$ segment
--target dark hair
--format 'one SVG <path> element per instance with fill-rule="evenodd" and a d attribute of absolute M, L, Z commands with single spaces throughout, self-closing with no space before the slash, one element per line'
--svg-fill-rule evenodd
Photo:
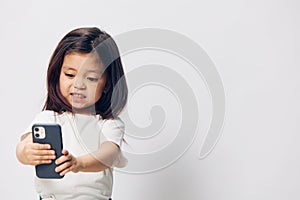
<path fill-rule="evenodd" d="M 47 73 L 47 98 L 43 110 L 52 110 L 56 112 L 61 113 L 68 111 L 72 112 L 72 106 L 68 104 L 62 95 L 59 88 L 59 79 L 65 55 L 73 52 L 80 53 L 89 53 L 96 52 L 105 68 L 106 80 L 106 85 L 107 91 L 102 93 L 101 97 L 95 104 L 95 113 L 100 114 L 103 119 L 108 119 L 116 117 L 123 109 L 126 106 L 128 91 L 123 69 L 118 48 L 115 42 L 110 35 L 103 31 L 102 31 L 95 27 L 90 28 L 80 28 L 73 30 L 64 36 L 57 46 L 50 60 Z"/>

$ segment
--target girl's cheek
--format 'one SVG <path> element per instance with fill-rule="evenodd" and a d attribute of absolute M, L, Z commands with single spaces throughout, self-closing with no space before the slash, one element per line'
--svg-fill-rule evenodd
<path fill-rule="evenodd" d="M 73 84 L 72 81 L 68 80 L 65 80 L 61 82 L 60 86 L 62 89 L 66 89 L 71 88 Z"/>
<path fill-rule="evenodd" d="M 73 86 L 74 82 L 74 80 L 65 80 L 64 86 L 65 85 L 67 87 L 69 87 Z"/>

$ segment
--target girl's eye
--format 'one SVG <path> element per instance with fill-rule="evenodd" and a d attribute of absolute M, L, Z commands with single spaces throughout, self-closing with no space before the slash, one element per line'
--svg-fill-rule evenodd
<path fill-rule="evenodd" d="M 99 80 L 99 78 L 87 77 L 88 80 L 95 82 Z"/>
<path fill-rule="evenodd" d="M 66 73 L 64 74 L 68 77 L 71 77 L 72 78 L 76 76 L 74 74 Z"/>

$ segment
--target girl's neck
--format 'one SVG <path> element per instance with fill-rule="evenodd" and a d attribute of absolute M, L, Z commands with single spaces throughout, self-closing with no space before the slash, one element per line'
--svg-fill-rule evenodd
<path fill-rule="evenodd" d="M 94 109 L 73 109 L 71 113 L 73 114 L 84 115 L 89 116 L 93 116 L 97 115 Z"/>

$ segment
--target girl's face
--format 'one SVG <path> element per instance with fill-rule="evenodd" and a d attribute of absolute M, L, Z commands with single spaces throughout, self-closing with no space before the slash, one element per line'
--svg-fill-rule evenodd
<path fill-rule="evenodd" d="M 65 99 L 72 107 L 76 112 L 86 114 L 91 114 L 94 110 L 94 105 L 100 98 L 104 89 L 106 82 L 106 77 L 104 73 L 104 67 L 96 53 L 77 53 L 76 52 L 65 55 L 60 75 L 59 82 L 60 91 L 62 95 Z"/>

